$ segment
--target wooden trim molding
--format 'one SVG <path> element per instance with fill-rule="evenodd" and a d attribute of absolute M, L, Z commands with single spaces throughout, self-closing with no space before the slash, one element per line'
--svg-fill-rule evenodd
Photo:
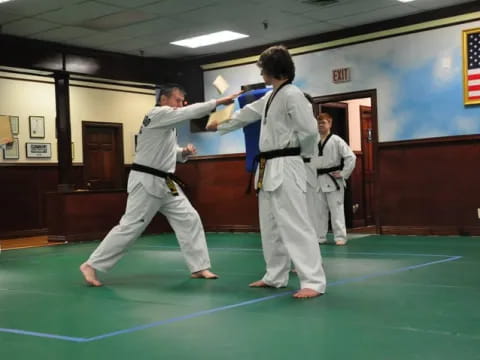
<path fill-rule="evenodd" d="M 47 235 L 49 229 L 45 228 L 41 228 L 39 229 L 32 229 L 13 231 L 9 231 L 0 233 L 0 239 L 9 239 L 16 238 L 31 237 L 36 236 Z"/>
<path fill-rule="evenodd" d="M 378 147 L 384 149 L 382 148 L 405 147 L 417 146 L 428 145 L 442 145 L 452 143 L 461 143 L 480 142 L 480 135 L 461 135 L 457 136 L 453 136 L 439 137 L 418 139 L 397 141 L 381 142 L 378 143 Z"/>

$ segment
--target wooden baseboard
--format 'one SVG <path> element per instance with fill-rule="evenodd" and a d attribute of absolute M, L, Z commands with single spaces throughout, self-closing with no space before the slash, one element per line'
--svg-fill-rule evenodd
<path fill-rule="evenodd" d="M 477 227 L 473 226 L 467 227 L 463 226 L 381 226 L 381 234 L 409 235 L 443 235 L 472 236 L 476 236 L 480 235 L 480 226 Z"/>
<path fill-rule="evenodd" d="M 8 239 L 21 238 L 38 236 L 47 235 L 48 228 L 41 228 L 39 229 L 31 229 L 14 231 L 4 232 L 0 233 L 0 239 Z"/>
<path fill-rule="evenodd" d="M 102 232 L 93 232 L 91 233 L 72 234 L 60 235 L 48 234 L 48 241 L 51 242 L 77 242 L 86 241 L 101 240 L 108 233 Z"/>

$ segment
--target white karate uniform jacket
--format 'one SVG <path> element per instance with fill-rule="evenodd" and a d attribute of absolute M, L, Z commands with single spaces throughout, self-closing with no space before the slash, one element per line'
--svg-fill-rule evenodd
<path fill-rule="evenodd" d="M 208 114 L 215 109 L 216 104 L 215 99 L 207 102 L 194 104 L 180 108 L 175 109 L 168 106 L 154 107 L 145 117 L 138 136 L 136 154 L 134 162 L 143 165 L 151 167 L 162 171 L 171 173 L 175 172 L 176 164 L 177 161 L 187 161 L 182 155 L 182 150 L 177 144 L 176 132 L 175 125 L 184 121 L 202 117 Z M 136 186 L 136 184 L 141 183 L 149 194 L 159 197 L 163 196 L 170 191 L 165 183 L 165 180 L 150 174 L 133 171 L 130 174 L 128 182 L 128 192 Z"/>
<path fill-rule="evenodd" d="M 334 134 L 332 134 L 330 138 L 324 146 L 322 156 L 317 155 L 313 157 L 307 166 L 308 176 L 308 183 L 318 191 L 328 192 L 335 191 L 336 187 L 329 176 L 326 173 L 317 177 L 316 170 L 322 168 L 329 168 L 340 165 L 343 157 L 344 167 L 340 172 L 342 179 L 335 179 L 339 185 L 345 187 L 346 185 L 346 180 L 349 178 L 355 167 L 356 157 L 355 155 L 346 142 L 340 137 Z"/>

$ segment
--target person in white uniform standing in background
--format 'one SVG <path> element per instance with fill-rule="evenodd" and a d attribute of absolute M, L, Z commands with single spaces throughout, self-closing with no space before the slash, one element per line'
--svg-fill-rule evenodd
<path fill-rule="evenodd" d="M 203 227 L 199 216 L 179 186 L 179 179 L 173 175 L 177 161 L 185 161 L 189 155 L 195 154 L 195 147 L 190 144 L 184 148 L 178 147 L 175 126 L 179 123 L 207 115 L 215 109 L 218 104 L 226 105 L 232 103 L 237 94 L 216 100 L 184 106 L 185 91 L 178 85 L 172 84 L 164 86 L 157 94 L 156 105 L 145 117 L 138 136 L 137 153 L 129 175 L 127 191 L 128 195 L 126 210 L 118 225 L 112 229 L 85 263 L 79 267 L 87 283 L 93 286 L 102 286 L 96 275 L 96 270 L 104 272 L 112 268 L 122 257 L 127 247 L 133 243 L 143 232 L 158 211 L 164 215 L 175 232 L 182 252 L 193 278 L 213 279 L 218 277 L 209 270 L 211 266 Z"/>
<path fill-rule="evenodd" d="M 258 192 L 261 237 L 264 257 L 266 264 L 266 272 L 262 279 L 251 283 L 250 287 L 285 287 L 289 281 L 290 261 L 294 263 L 300 282 L 301 289 L 293 295 L 297 298 L 309 298 L 322 295 L 326 288 L 326 280 L 322 264 L 322 260 L 313 225 L 307 213 L 306 192 L 306 170 L 301 156 L 312 157 L 317 153 L 318 130 L 311 106 L 301 90 L 291 84 L 295 75 L 294 63 L 287 49 L 282 46 L 273 46 L 262 53 L 257 64 L 261 69 L 261 73 L 266 84 L 273 86 L 273 90 L 260 99 L 247 105 L 233 115 L 231 119 L 220 124 L 210 123 L 207 130 L 218 130 L 223 134 L 245 126 L 261 117 L 261 128 L 259 144 L 260 152 L 258 157 L 259 163 L 256 175 L 256 188 Z"/>
<path fill-rule="evenodd" d="M 346 181 L 354 170 L 356 157 L 346 142 L 340 137 L 331 133 L 332 121 L 332 117 L 326 113 L 320 113 L 317 118 L 318 130 L 321 138 L 318 147 L 319 151 L 318 156 L 311 159 L 307 166 L 309 188 L 307 199 L 310 215 L 314 224 L 319 244 L 327 242 L 326 236 L 328 231 L 329 212 L 330 213 L 332 228 L 334 235 L 334 240 L 337 245 L 346 245 L 347 239 L 344 209 L 344 193 L 346 185 Z"/>

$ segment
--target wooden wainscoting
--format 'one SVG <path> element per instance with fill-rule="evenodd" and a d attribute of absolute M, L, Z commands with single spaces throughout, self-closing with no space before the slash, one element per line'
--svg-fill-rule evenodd
<path fill-rule="evenodd" d="M 378 206 L 382 233 L 410 234 L 473 235 L 480 235 L 480 219 L 478 219 L 477 210 L 480 206 L 480 192 L 479 188 L 480 174 L 478 167 L 480 163 L 480 136 L 463 136 L 385 143 L 379 144 Z"/>

